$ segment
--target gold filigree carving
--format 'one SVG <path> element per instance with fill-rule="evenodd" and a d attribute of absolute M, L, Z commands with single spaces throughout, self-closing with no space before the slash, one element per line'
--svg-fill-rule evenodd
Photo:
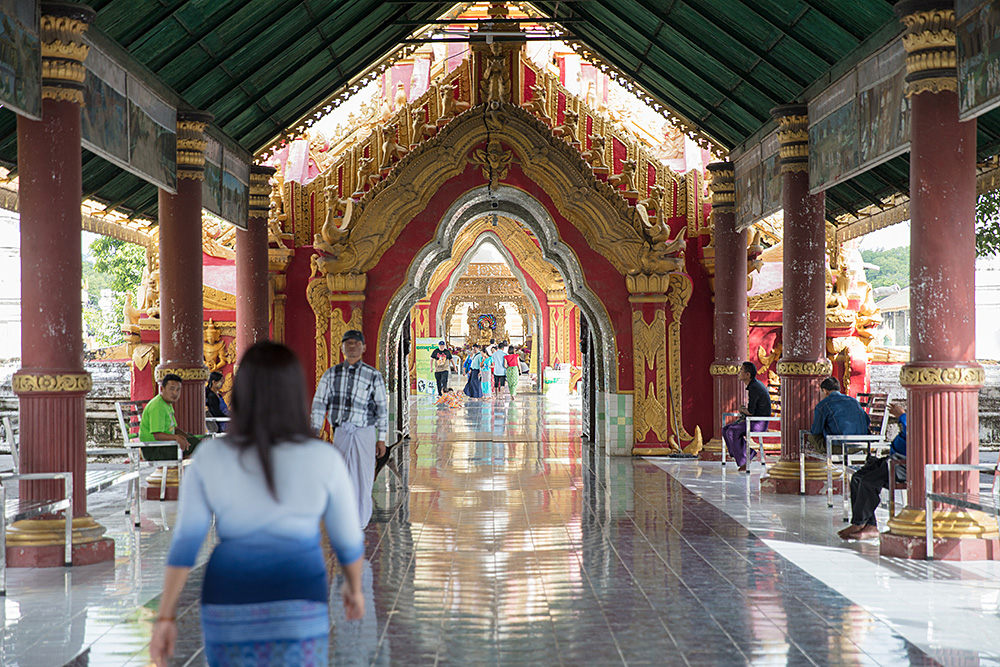
<path fill-rule="evenodd" d="M 46 374 L 24 373 L 18 372 L 12 378 L 12 388 L 16 395 L 35 393 L 76 392 L 86 393 L 92 389 L 92 379 L 90 373 L 68 374 Z"/>
<path fill-rule="evenodd" d="M 709 370 L 711 375 L 716 376 L 724 376 L 728 375 L 731 376 L 739 374 L 740 368 L 738 365 L 730 364 L 712 364 Z"/>
<path fill-rule="evenodd" d="M 655 312 L 652 322 L 646 322 L 641 311 L 634 309 L 632 325 L 634 381 L 633 428 L 636 442 L 642 441 L 651 429 L 659 442 L 666 442 L 670 430 L 666 403 L 669 399 L 667 395 L 666 315 L 662 308 L 658 308 Z M 655 381 L 647 382 L 647 369 L 655 369 Z"/>
<path fill-rule="evenodd" d="M 500 139 L 511 149 L 520 168 L 552 197 L 557 209 L 582 233 L 591 247 L 604 256 L 623 274 L 647 272 L 661 260 L 636 230 L 635 209 L 610 186 L 594 177 L 591 168 L 574 148 L 552 135 L 540 121 L 523 110 L 511 105 L 503 105 L 506 121 Z M 398 237 L 409 220 L 427 204 L 445 181 L 459 174 L 465 163 L 455 157 L 469 154 L 474 146 L 487 140 L 483 114 L 470 111 L 447 125 L 434 137 L 421 144 L 395 166 L 390 174 L 364 195 L 355 208 L 356 226 L 370 231 L 365 237 L 351 244 L 354 257 L 345 258 L 341 272 L 368 272 Z"/>
<path fill-rule="evenodd" d="M 671 273 L 670 278 L 670 287 L 667 293 L 672 319 L 667 331 L 667 342 L 668 348 L 671 395 L 670 400 L 674 423 L 674 431 L 680 439 L 687 441 L 692 440 L 692 436 L 686 431 L 683 422 L 683 400 L 681 372 L 681 317 L 693 293 L 693 283 L 688 275 L 680 273 Z"/>
<path fill-rule="evenodd" d="M 953 367 L 936 367 L 904 366 L 900 372 L 900 382 L 904 387 L 915 386 L 969 386 L 976 387 L 985 385 L 985 370 L 981 367 L 975 366 Z"/>
<path fill-rule="evenodd" d="M 778 311 L 782 310 L 783 296 L 783 288 L 779 288 L 748 298 L 748 310 L 755 311 Z M 770 323 L 780 327 L 780 322 Z"/>
<path fill-rule="evenodd" d="M 205 308 L 211 310 L 236 310 L 236 296 L 204 284 L 203 289 L 203 303 Z"/>
<path fill-rule="evenodd" d="M 510 166 L 514 159 L 512 151 L 503 149 L 501 142 L 496 139 L 490 139 L 485 150 L 476 148 L 467 162 L 481 167 L 483 176 L 489 181 L 490 188 L 494 190 L 498 188 L 501 180 L 507 177 Z"/>
<path fill-rule="evenodd" d="M 832 364 L 829 360 L 825 359 L 821 361 L 808 362 L 778 361 L 776 371 L 779 376 L 829 376 L 832 372 Z"/>
<path fill-rule="evenodd" d="M 177 375 L 184 381 L 199 381 L 204 382 L 208 380 L 210 372 L 207 367 L 197 368 L 170 368 L 161 366 L 156 369 L 154 373 L 155 381 L 160 382 L 165 375 L 173 374 Z"/>

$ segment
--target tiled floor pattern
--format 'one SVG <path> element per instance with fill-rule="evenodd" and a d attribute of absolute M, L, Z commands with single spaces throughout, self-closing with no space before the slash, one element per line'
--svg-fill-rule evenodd
<path fill-rule="evenodd" d="M 333 664 L 787 665 L 937 664 L 923 649 L 933 644 L 913 641 L 891 610 L 860 603 L 828 574 L 796 565 L 834 549 L 829 540 L 813 547 L 830 515 L 819 499 L 759 499 L 752 478 L 726 476 L 707 465 L 609 458 L 580 442 L 579 403 L 525 395 L 512 402 L 474 403 L 455 411 L 421 404 L 413 418 L 413 438 L 409 446 L 408 494 L 379 478 L 376 484 L 376 514 L 369 529 L 365 580 L 369 614 L 354 624 L 338 619 L 334 594 Z M 135 532 L 118 512 L 122 500 L 112 494 L 93 498 L 90 508 L 117 541 L 117 563 L 70 570 L 11 570 L 0 654 L 0 665 L 147 665 L 147 642 L 157 602 L 174 503 L 145 503 L 142 530 Z M 182 601 L 177 665 L 202 665 L 196 602 L 201 569 L 197 566 Z M 976 597 L 929 602 L 923 578 L 914 574 L 911 589 L 892 591 L 926 606 L 961 608 L 975 607 Z M 937 647 L 934 657 L 942 664 L 986 664 L 993 657 L 950 646 Z M 983 613 L 996 615 L 995 578 L 985 571 L 978 574 L 990 591 L 979 598 Z M 794 513 L 828 517 L 794 524 Z"/>

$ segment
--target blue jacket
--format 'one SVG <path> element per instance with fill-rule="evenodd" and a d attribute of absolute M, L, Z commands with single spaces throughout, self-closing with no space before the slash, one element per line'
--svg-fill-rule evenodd
<path fill-rule="evenodd" d="M 834 391 L 818 403 L 814 411 L 814 419 L 810 432 L 814 435 L 820 436 L 831 435 L 869 435 L 869 416 L 864 411 L 857 400 L 840 392 Z"/>
<path fill-rule="evenodd" d="M 900 430 L 898 435 L 892 440 L 890 447 L 890 455 L 894 458 L 906 459 L 906 441 L 907 437 L 906 430 L 906 415 L 904 414 L 899 417 L 899 424 Z"/>

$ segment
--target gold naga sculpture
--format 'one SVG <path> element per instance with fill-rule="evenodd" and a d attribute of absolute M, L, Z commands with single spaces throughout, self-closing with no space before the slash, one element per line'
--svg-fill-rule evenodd
<path fill-rule="evenodd" d="M 349 198 L 339 198 L 336 193 L 336 186 L 330 185 L 323 188 L 327 204 L 327 214 L 319 234 L 314 235 L 313 246 L 316 252 L 311 259 L 311 278 L 319 272 L 324 275 L 343 272 L 353 267 L 357 254 L 350 241 L 350 224 L 353 213 L 353 200 Z"/>
<path fill-rule="evenodd" d="M 372 165 L 374 160 L 370 157 L 363 156 L 358 158 L 357 169 L 357 189 L 354 195 L 361 196 L 364 194 L 364 186 L 374 178 L 377 182 L 378 175 L 373 173 Z"/>

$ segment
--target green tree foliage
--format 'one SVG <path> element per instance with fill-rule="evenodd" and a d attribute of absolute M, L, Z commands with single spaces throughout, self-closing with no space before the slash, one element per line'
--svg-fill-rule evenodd
<path fill-rule="evenodd" d="M 889 287 L 895 284 L 902 288 L 909 284 L 909 246 L 887 249 L 861 250 L 862 257 L 866 263 L 873 264 L 880 267 L 878 271 L 871 269 L 866 269 L 866 275 L 872 287 Z"/>
<path fill-rule="evenodd" d="M 88 333 L 101 345 L 115 345 L 124 341 L 120 329 L 123 319 L 122 310 L 125 304 L 127 291 L 137 297 L 145 262 L 145 249 L 137 245 L 100 235 L 90 244 L 88 253 L 83 259 L 84 278 L 87 284 L 88 303 L 84 306 L 84 319 Z M 110 289 L 112 293 L 111 304 L 102 306 L 100 299 L 102 289 Z"/>
<path fill-rule="evenodd" d="M 991 191 L 978 197 L 976 211 L 976 250 L 979 257 L 991 256 L 1000 254 L 1000 191 Z"/>

